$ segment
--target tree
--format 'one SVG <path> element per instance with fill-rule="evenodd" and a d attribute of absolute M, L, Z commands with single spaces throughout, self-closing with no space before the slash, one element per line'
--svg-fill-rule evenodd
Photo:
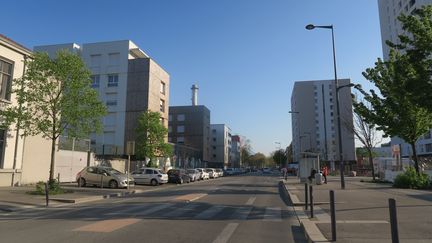
<path fill-rule="evenodd" d="M 355 108 L 354 109 L 353 123 L 347 122 L 345 121 L 343 122 L 346 128 L 354 134 L 356 138 L 363 146 L 367 153 L 367 156 L 369 160 L 369 166 L 371 167 L 373 180 L 375 180 L 375 174 L 373 162 L 374 154 L 374 149 L 382 140 L 378 133 L 376 129 L 375 124 L 367 122 L 365 117 L 362 116 L 361 112 L 357 111 L 359 110 Z M 370 110 L 371 108 L 369 104 L 365 101 L 361 101 L 362 104 Z M 355 99 L 354 102 L 355 104 Z"/>
<path fill-rule="evenodd" d="M 271 157 L 272 157 L 274 162 L 279 166 L 281 166 L 285 164 L 287 160 L 287 156 L 284 150 L 282 149 L 281 149 L 273 152 Z"/>
<path fill-rule="evenodd" d="M 418 159 L 415 144 L 419 137 L 428 131 L 432 125 L 432 115 L 425 109 L 412 102 L 410 95 L 403 89 L 416 81 L 411 77 L 415 77 L 415 70 L 411 68 L 411 60 L 404 54 L 398 53 L 395 49 L 390 49 L 390 60 L 385 62 L 380 59 L 376 62 L 374 68 L 368 68 L 362 75 L 377 87 L 380 92 L 380 96 L 372 89 L 369 94 L 360 87 L 356 88 L 364 95 L 364 99 L 371 105 L 367 106 L 361 102 L 353 101 L 355 111 L 369 124 L 376 124 L 378 130 L 382 130 L 387 136 L 397 136 L 403 139 L 411 145 L 416 172 L 419 173 Z"/>
<path fill-rule="evenodd" d="M 404 68 L 405 72 L 400 81 L 402 82 L 401 87 L 407 94 L 408 98 L 415 104 L 416 104 L 432 113 L 432 80 L 431 76 L 432 72 L 432 5 L 426 5 L 421 8 L 416 10 L 410 15 L 401 14 L 398 19 L 401 23 L 402 28 L 406 34 L 400 35 L 398 45 L 387 40 L 387 43 L 393 50 L 404 54 L 403 56 L 406 60 Z"/>
<path fill-rule="evenodd" d="M 158 157 L 166 157 L 171 156 L 172 152 L 172 146 L 165 142 L 166 136 L 167 138 L 168 130 L 160 121 L 161 117 L 159 112 L 154 112 L 147 110 L 140 115 L 138 119 L 138 124 L 136 128 L 136 154 L 137 158 L 142 159 L 148 158 L 152 159 Z M 152 160 L 149 166 L 155 166 Z"/>
<path fill-rule="evenodd" d="M 14 80 L 13 86 L 11 92 L 15 94 L 19 105 L 7 107 L 0 115 L 4 118 L 2 125 L 7 126 L 13 124 L 17 124 L 17 128 L 22 132 L 21 136 L 37 135 L 41 134 L 43 138 L 51 139 L 51 158 L 49 176 L 50 183 L 54 182 L 55 152 L 55 145 L 59 136 L 64 134 L 70 137 L 81 138 L 86 138 L 92 131 L 101 132 L 101 126 L 100 118 L 106 114 L 106 107 L 99 99 L 97 92 L 91 88 L 90 72 L 86 67 L 83 61 L 78 55 L 65 51 L 59 51 L 55 59 L 50 59 L 47 53 L 36 53 L 30 61 L 26 64 L 28 68 L 22 78 Z"/>
<path fill-rule="evenodd" d="M 262 168 L 266 163 L 266 156 L 263 154 L 258 152 L 253 155 L 249 157 L 248 161 L 249 165 L 258 168 Z"/>
<path fill-rule="evenodd" d="M 252 149 L 251 144 L 249 139 L 241 139 L 240 151 L 241 163 L 246 165 L 249 159 L 252 154 Z"/>

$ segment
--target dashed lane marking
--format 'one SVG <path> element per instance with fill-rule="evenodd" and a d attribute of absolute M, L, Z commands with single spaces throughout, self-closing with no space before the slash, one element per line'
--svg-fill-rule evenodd
<path fill-rule="evenodd" d="M 218 236 L 213 242 L 214 243 L 224 243 L 228 242 L 228 241 L 238 226 L 240 224 L 236 223 L 229 223 Z"/>
<path fill-rule="evenodd" d="M 256 197 L 250 197 L 246 203 L 246 205 L 253 205 L 253 204 L 256 199 Z"/>

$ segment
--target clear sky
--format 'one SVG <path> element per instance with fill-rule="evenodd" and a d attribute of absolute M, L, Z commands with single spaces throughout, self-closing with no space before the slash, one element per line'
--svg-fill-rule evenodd
<path fill-rule="evenodd" d="M 325 29 L 305 30 L 305 25 L 312 23 L 318 25 L 334 24 L 338 74 L 338 78 L 351 78 L 352 82 L 368 85 L 360 73 L 373 65 L 376 59 L 382 56 L 377 0 L 303 0 L 299 1 L 281 0 L 147 0 L 127 1 L 91 0 L 60 1 L 56 0 L 24 1 L 3 1 L 0 19 L 2 24 L 1 33 L 30 48 L 36 45 L 67 43 L 74 42 L 78 44 L 92 42 L 130 39 L 160 64 L 171 76 L 170 105 L 189 105 L 191 101 L 191 87 L 194 82 L 200 86 L 198 104 L 206 105 L 211 111 L 211 123 L 226 123 L 234 134 L 242 134 L 251 140 L 254 151 L 268 153 L 277 148 L 277 141 L 285 148 L 291 141 L 290 98 L 294 82 L 300 80 L 333 79 L 333 67 L 331 47 L 331 32 Z"/>

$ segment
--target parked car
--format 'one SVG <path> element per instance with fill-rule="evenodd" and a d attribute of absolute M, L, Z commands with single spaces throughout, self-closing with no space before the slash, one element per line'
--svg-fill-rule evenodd
<path fill-rule="evenodd" d="M 200 180 L 200 172 L 198 170 L 194 169 L 188 169 L 187 171 L 186 169 L 186 173 L 190 176 L 192 182 L 194 182 L 198 180 Z"/>
<path fill-rule="evenodd" d="M 188 183 L 191 181 L 191 177 L 188 175 L 184 169 L 171 169 L 167 172 L 168 176 L 168 182 L 170 183 L 174 183 L 181 184 L 185 182 Z"/>
<path fill-rule="evenodd" d="M 210 173 L 209 174 L 209 178 L 212 179 L 214 179 L 218 177 L 218 173 L 214 170 L 216 169 L 210 168 L 206 168 L 206 172 Z"/>
<path fill-rule="evenodd" d="M 235 172 L 233 168 L 227 168 L 225 171 L 225 175 L 230 176 L 230 175 L 234 175 Z"/>
<path fill-rule="evenodd" d="M 168 175 L 161 170 L 160 169 L 150 168 L 143 168 L 139 170 L 132 172 L 131 175 L 134 179 L 135 180 L 135 184 L 149 184 L 153 186 L 159 185 L 160 184 L 164 184 L 168 182 Z"/>
<path fill-rule="evenodd" d="M 271 169 L 266 167 L 262 169 L 262 172 L 265 174 L 270 174 L 271 173 Z"/>
<path fill-rule="evenodd" d="M 205 169 L 201 168 L 197 168 L 197 169 L 200 173 L 200 179 L 202 180 L 209 179 L 209 175 L 208 171 L 207 173 Z"/>
<path fill-rule="evenodd" d="M 127 187 L 127 183 L 128 179 L 127 175 L 110 167 L 106 167 L 90 166 L 91 167 L 86 167 L 77 174 L 76 179 L 78 186 L 85 187 L 83 186 L 89 185 L 100 186 L 114 188 L 119 188 L 119 187 L 123 188 Z M 131 186 L 135 184 L 133 177 L 129 176 L 129 185 Z"/>
<path fill-rule="evenodd" d="M 222 169 L 215 169 L 216 173 L 218 173 L 218 177 L 223 177 L 223 173 L 224 174 Z"/>

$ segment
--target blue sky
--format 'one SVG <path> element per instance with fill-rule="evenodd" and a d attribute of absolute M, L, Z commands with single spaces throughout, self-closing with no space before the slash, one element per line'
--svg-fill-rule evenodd
<path fill-rule="evenodd" d="M 305 30 L 305 25 L 312 23 L 318 25 L 334 24 L 338 74 L 338 78 L 350 78 L 354 82 L 369 87 L 360 73 L 372 65 L 382 54 L 377 0 L 350 1 L 342 0 L 304 0 L 300 1 L 274 0 L 171 0 L 112 1 L 106 0 L 76 1 L 3 1 L 0 19 L 3 24 L 1 30 L 3 34 L 30 48 L 37 45 L 75 42 L 79 44 L 90 42 L 130 39 L 160 64 L 171 76 L 170 105 L 190 105 L 190 88 L 194 82 L 199 85 L 199 103 L 207 106 L 211 111 L 211 123 L 226 123 L 235 134 L 242 134 L 251 140 L 254 151 L 268 153 L 276 149 L 276 140 L 284 147 L 291 143 L 290 97 L 294 82 L 300 80 L 333 79 L 331 43 L 331 32 L 325 29 Z"/>

